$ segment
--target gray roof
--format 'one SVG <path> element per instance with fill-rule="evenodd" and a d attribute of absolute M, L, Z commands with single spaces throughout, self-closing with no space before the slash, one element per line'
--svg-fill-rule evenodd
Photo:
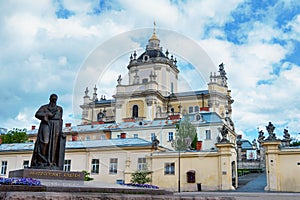
<path fill-rule="evenodd" d="M 201 114 L 202 121 L 199 121 L 205 124 L 212 123 L 222 123 L 222 119 L 221 118 L 217 113 L 213 112 L 203 112 L 199 113 L 200 116 Z M 197 114 L 188 114 L 190 121 L 195 121 L 198 114 L 196 113 Z"/>
<path fill-rule="evenodd" d="M 243 139 L 238 140 L 241 141 L 241 145 L 242 149 L 253 149 L 253 147 L 251 143 L 247 140 Z"/>
<path fill-rule="evenodd" d="M 108 130 L 112 131 L 115 130 L 137 129 L 142 128 L 152 128 L 174 126 L 177 122 L 178 124 L 178 120 L 154 120 L 152 121 L 142 121 L 142 123 L 138 122 L 140 121 L 135 122 L 131 122 L 111 123 L 100 124 L 88 125 L 82 125 L 67 127 L 63 127 L 63 132 L 67 133 L 74 132 L 94 132 Z M 216 123 L 220 123 L 223 121 L 222 120 L 218 114 L 214 112 L 208 112 L 202 111 L 199 113 L 188 114 L 191 121 L 195 121 L 195 119 L 196 115 L 200 114 L 203 120 L 198 122 L 204 124 Z M 28 129 L 27 134 L 37 134 L 38 130 L 39 129 L 34 129 L 36 130 L 29 130 Z"/>
<path fill-rule="evenodd" d="M 121 139 L 117 138 L 117 139 L 104 140 L 100 140 L 80 141 L 70 141 L 66 142 L 66 149 L 73 149 L 92 148 L 115 147 L 133 147 L 152 146 L 152 143 L 143 139 L 137 138 L 127 138 Z M 25 150 L 32 151 L 34 147 L 34 143 L 16 143 L 12 144 L 1 144 L 0 147 L 0 152 L 13 151 L 23 151 Z"/>

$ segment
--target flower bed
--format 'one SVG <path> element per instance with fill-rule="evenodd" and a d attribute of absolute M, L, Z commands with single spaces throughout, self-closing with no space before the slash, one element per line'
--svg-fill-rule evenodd
<path fill-rule="evenodd" d="M 41 186 L 41 182 L 38 180 L 37 180 L 30 178 L 0 178 L 0 185 L 20 185 L 37 186 Z"/>
<path fill-rule="evenodd" d="M 123 184 L 120 185 L 130 186 L 137 187 L 146 188 L 155 189 L 159 189 L 159 187 L 154 185 L 146 184 L 131 183 L 126 183 L 128 184 L 123 183 Z"/>

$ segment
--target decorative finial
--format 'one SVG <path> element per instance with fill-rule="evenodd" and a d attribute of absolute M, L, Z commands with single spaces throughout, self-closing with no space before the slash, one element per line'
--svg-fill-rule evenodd
<path fill-rule="evenodd" d="M 91 100 L 96 101 L 97 101 L 97 89 L 96 84 L 94 88 L 93 99 Z"/>
<path fill-rule="evenodd" d="M 149 41 L 154 40 L 158 40 L 159 41 L 158 37 L 156 35 L 156 24 L 154 20 L 154 24 L 153 33 L 150 39 L 149 40 Z"/>

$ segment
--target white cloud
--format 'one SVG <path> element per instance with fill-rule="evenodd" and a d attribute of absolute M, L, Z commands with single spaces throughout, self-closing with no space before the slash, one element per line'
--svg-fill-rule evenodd
<path fill-rule="evenodd" d="M 85 87 L 91 88 L 98 84 L 98 94 L 105 94 L 110 97 L 115 88 L 117 76 L 121 73 L 125 82 L 127 71 L 126 67 L 131 51 L 126 55 L 119 55 L 106 66 L 99 66 L 103 62 L 95 59 L 90 63 L 85 63 L 85 59 L 98 47 L 108 42 L 113 37 L 130 30 L 146 27 L 152 27 L 152 22 L 156 21 L 159 37 L 164 38 L 160 35 L 159 28 L 173 30 L 189 37 L 200 45 L 213 61 L 215 67 L 224 61 L 230 88 L 235 101 L 234 106 L 234 119 L 238 131 L 250 138 L 247 134 L 250 130 L 254 130 L 259 126 L 264 127 L 271 119 L 279 132 L 287 125 L 291 133 L 300 132 L 298 97 L 299 85 L 299 65 L 283 60 L 293 53 L 295 45 L 294 40 L 299 41 L 300 25 L 300 15 L 296 16 L 280 28 L 275 21 L 278 15 L 296 7 L 295 1 L 279 1 L 274 8 L 262 9 L 258 12 L 265 17 L 261 19 L 252 18 L 242 23 L 239 30 L 233 33 L 239 39 L 244 38 L 239 45 L 228 41 L 224 26 L 228 22 L 239 22 L 230 14 L 233 12 L 246 14 L 251 17 L 254 13 L 249 4 L 244 4 L 243 8 L 236 9 L 243 2 L 238 0 L 225 1 L 180 1 L 176 4 L 169 1 L 136 1 L 128 0 L 117 2 L 113 5 L 113 10 L 106 10 L 97 15 L 92 15 L 91 10 L 99 3 L 95 1 L 63 1 L 64 7 L 76 14 L 67 19 L 57 19 L 55 13 L 58 5 L 50 1 L 37 1 L 33 0 L 24 2 L 20 1 L 12 1 L 1 3 L 2 11 L 0 21 L 1 26 L 0 35 L 2 42 L 0 60 L 1 103 L 0 126 L 11 128 L 21 125 L 27 127 L 36 122 L 32 117 L 37 108 L 31 108 L 46 103 L 51 92 L 59 92 L 60 102 L 65 109 L 65 122 L 71 121 L 71 116 L 73 112 L 72 103 L 72 95 L 78 95 L 77 107 L 82 102 L 82 98 Z M 139 44 L 141 36 L 136 38 L 126 38 L 117 45 L 110 47 L 105 46 L 106 53 L 118 49 L 124 49 L 129 46 L 134 50 L 144 48 Z M 195 89 L 194 81 L 197 77 L 193 70 L 182 70 L 182 76 L 186 81 L 186 85 L 180 83 L 180 89 L 185 90 L 191 85 Z M 163 47 L 171 52 L 180 42 L 171 37 L 160 41 Z M 88 78 L 80 84 L 80 92 L 72 90 L 81 71 L 79 67 L 88 64 L 87 68 L 82 73 Z M 183 52 L 187 52 L 191 55 L 199 55 L 198 52 L 191 52 L 189 48 L 185 48 L 175 53 L 180 60 Z M 263 80 L 269 80 L 268 84 L 256 84 Z M 274 67 L 280 67 L 278 74 L 274 73 Z M 284 44 L 273 42 L 276 40 L 284 40 Z M 151 33 L 145 33 L 146 42 Z M 196 63 L 197 60 L 187 60 Z"/>

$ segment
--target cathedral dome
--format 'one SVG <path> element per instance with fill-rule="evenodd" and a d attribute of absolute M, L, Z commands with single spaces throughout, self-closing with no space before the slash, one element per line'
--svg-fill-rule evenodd
<path fill-rule="evenodd" d="M 151 58 L 161 57 L 166 58 L 165 54 L 163 53 L 161 49 L 146 49 L 146 51 L 139 56 L 137 60 L 138 61 L 144 61 L 147 56 L 148 56 L 148 59 Z"/>

